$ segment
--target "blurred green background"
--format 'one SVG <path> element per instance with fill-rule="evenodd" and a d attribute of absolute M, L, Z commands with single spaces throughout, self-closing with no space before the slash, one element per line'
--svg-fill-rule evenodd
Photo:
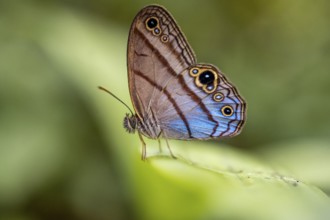
<path fill-rule="evenodd" d="M 329 219 L 329 209 L 330 177 L 329 171 L 330 165 L 330 2 L 325 0 L 251 0 L 221 1 L 209 0 L 176 1 L 116 0 L 48 0 L 38 1 L 0 0 L 0 219 L 257 219 Z M 198 62 L 206 62 L 216 64 L 238 88 L 248 103 L 248 121 L 242 133 L 235 138 L 208 142 L 184 142 L 170 141 L 173 152 L 185 159 L 174 160 L 164 157 L 154 158 L 145 163 L 140 160 L 140 143 L 137 135 L 126 134 L 122 126 L 122 120 L 127 110 L 113 98 L 97 90 L 97 86 L 101 85 L 109 89 L 131 105 L 127 83 L 126 50 L 129 27 L 136 13 L 144 6 L 153 3 L 162 4 L 173 14 L 197 55 Z M 157 141 L 148 141 L 148 155 L 157 155 Z M 261 208 L 264 204 L 268 209 Z"/>

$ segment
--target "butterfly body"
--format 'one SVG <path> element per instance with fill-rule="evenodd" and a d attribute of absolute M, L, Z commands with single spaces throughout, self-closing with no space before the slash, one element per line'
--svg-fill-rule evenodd
<path fill-rule="evenodd" d="M 160 129 L 159 125 L 156 124 L 156 122 L 147 117 L 147 118 L 141 120 L 138 115 L 132 115 L 126 114 L 126 115 L 124 119 L 124 127 L 128 133 L 135 133 L 136 130 L 140 133 L 147 137 L 152 139 L 156 139 L 160 137 L 161 133 L 161 129 Z"/>
<path fill-rule="evenodd" d="M 177 24 L 167 10 L 160 6 L 152 5 L 144 8 L 137 14 L 131 26 L 128 43 L 127 60 L 130 96 L 136 113 L 132 115 L 125 115 L 124 126 L 130 133 L 136 130 L 141 134 L 153 139 L 161 138 L 185 140 L 202 139 L 202 140 L 237 135 L 243 127 L 246 117 L 246 103 L 235 88 L 218 68 L 210 64 L 197 64 L 195 55 Z"/>

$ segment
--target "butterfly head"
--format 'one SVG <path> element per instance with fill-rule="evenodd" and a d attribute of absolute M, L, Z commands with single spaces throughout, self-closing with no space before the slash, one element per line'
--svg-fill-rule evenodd
<path fill-rule="evenodd" d="M 131 115 L 128 113 L 127 113 L 124 119 L 123 124 L 124 127 L 128 133 L 135 133 L 135 131 L 137 128 L 137 119 L 135 115 Z"/>

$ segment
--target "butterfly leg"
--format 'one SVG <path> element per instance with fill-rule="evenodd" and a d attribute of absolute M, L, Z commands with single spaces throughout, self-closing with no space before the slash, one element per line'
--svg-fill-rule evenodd
<path fill-rule="evenodd" d="M 142 144 L 142 153 L 141 158 L 142 160 L 146 160 L 146 145 L 144 141 L 140 132 L 138 132 L 139 137 Z"/>
<path fill-rule="evenodd" d="M 165 135 L 164 135 L 162 131 L 161 131 L 157 138 L 158 139 L 159 147 L 160 152 L 162 152 L 160 137 L 163 136 L 166 141 L 166 144 L 172 158 L 176 159 L 176 158 L 172 151 L 171 150 L 170 146 L 169 145 L 168 140 Z"/>
<path fill-rule="evenodd" d="M 161 142 L 160 138 L 158 136 L 158 142 L 159 148 L 159 152 L 162 153 L 162 149 Z"/>
<path fill-rule="evenodd" d="M 168 149 L 172 158 L 174 159 L 178 159 L 177 158 L 173 153 L 168 142 L 168 139 L 164 136 L 167 146 Z"/>

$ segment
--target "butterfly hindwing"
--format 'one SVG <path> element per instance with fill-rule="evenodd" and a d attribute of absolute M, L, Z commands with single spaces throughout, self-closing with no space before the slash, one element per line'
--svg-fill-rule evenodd
<path fill-rule="evenodd" d="M 238 93 L 236 89 L 217 68 L 211 65 L 204 65 L 199 65 L 199 66 L 206 69 L 211 68 L 214 73 L 218 75 L 215 89 L 211 92 L 205 91 L 196 85 L 196 79 L 189 75 L 188 71 L 180 76 L 182 79 L 181 86 L 178 86 L 175 82 L 167 86 L 174 101 L 178 106 L 184 117 L 183 118 L 172 108 L 167 108 L 163 105 L 160 109 L 160 118 L 159 120 L 162 125 L 163 129 L 167 135 L 176 139 L 203 139 L 216 138 L 224 136 L 233 136 L 239 133 L 245 121 L 245 113 L 246 105 L 242 98 Z M 225 114 L 224 110 L 231 110 L 230 114 Z M 163 101 L 159 99 L 159 106 Z"/>

